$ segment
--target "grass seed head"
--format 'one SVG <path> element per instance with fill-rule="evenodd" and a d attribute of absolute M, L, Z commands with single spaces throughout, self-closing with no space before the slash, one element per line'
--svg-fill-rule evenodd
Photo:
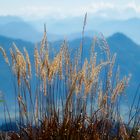
<path fill-rule="evenodd" d="M 6 63 L 10 66 L 9 60 L 4 49 L 1 47 L 0 48 L 0 53 L 1 51 Z"/>

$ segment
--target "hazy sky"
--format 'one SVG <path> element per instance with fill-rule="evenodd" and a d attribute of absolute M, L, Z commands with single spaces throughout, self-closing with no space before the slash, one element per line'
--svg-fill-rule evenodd
<path fill-rule="evenodd" d="M 136 17 L 140 17 L 140 0 L 68 0 L 20 0 L 0 0 L 0 15 L 12 15 L 21 16 L 27 18 L 40 18 L 45 16 L 58 18 L 62 17 L 75 16 L 83 16 L 86 11 L 87 13 L 92 15 L 112 18 L 125 18 Z"/>

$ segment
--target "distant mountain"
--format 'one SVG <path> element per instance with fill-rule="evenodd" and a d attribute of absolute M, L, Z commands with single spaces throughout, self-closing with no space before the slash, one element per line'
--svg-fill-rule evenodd
<path fill-rule="evenodd" d="M 140 82 L 140 45 L 138 45 L 135 43 L 129 38 L 124 35 L 125 34 L 119 33 L 117 33 L 113 35 L 107 39 L 108 43 L 110 46 L 111 52 L 116 52 L 117 54 L 117 62 L 120 66 L 121 68 L 121 72 L 123 75 L 126 74 L 131 73 L 132 75 L 132 82 L 133 86 L 138 86 L 138 85 Z"/>
<path fill-rule="evenodd" d="M 138 29 L 139 29 L 140 25 L 140 19 L 138 18 L 134 18 L 123 20 L 108 19 L 95 17 L 91 16 L 88 16 L 87 21 L 86 27 L 86 31 L 90 31 L 91 32 L 95 31 L 97 32 L 101 32 L 107 37 L 117 32 L 121 32 L 131 38 L 136 42 L 140 44 L 140 33 Z M 48 32 L 55 34 L 61 35 L 65 35 L 68 39 L 68 36 L 74 33 L 75 35 L 77 32 L 81 32 L 83 27 L 83 17 L 75 17 L 71 18 L 67 17 L 69 18 L 59 19 L 49 19 L 45 18 L 41 20 L 32 22 L 32 25 L 35 25 L 38 30 L 41 30 L 42 28 L 41 24 L 46 23 L 47 28 Z M 79 37 L 81 36 L 79 33 Z"/>
<path fill-rule="evenodd" d="M 114 33 L 118 32 L 122 32 L 122 33 L 127 35 L 129 37 L 136 42 L 140 44 L 140 32 L 138 30 L 140 26 L 140 19 L 136 18 L 131 18 L 133 19 L 123 20 L 116 20 L 108 21 L 101 23 L 97 29 L 98 31 L 102 31 L 106 36 L 108 36 Z"/>
<path fill-rule="evenodd" d="M 83 17 L 78 17 L 59 19 L 51 19 L 45 18 L 38 20 L 30 21 L 26 21 L 21 18 L 13 16 L 0 16 L 0 35 L 7 36 L 13 38 L 18 38 L 20 39 L 34 42 L 38 42 L 42 38 L 42 34 L 44 25 L 46 22 L 48 41 L 53 41 L 60 40 L 65 38 L 69 40 L 72 40 L 76 38 L 80 38 L 83 26 Z M 140 20 L 139 18 L 135 18 L 124 20 L 115 20 L 111 19 L 100 18 L 89 16 L 87 19 L 85 34 L 88 37 L 93 37 L 94 34 L 97 33 L 101 32 L 107 37 L 117 32 L 121 32 L 129 37 L 137 43 L 140 44 L 140 31 L 139 33 Z"/>
<path fill-rule="evenodd" d="M 18 45 L 16 46 L 19 46 L 21 48 L 25 47 L 29 48 L 33 47 L 33 43 L 29 42 L 30 41 L 26 41 L 19 39 L 15 39 L 8 37 L 7 37 L 0 35 L 0 46 L 4 48 L 4 50 L 5 48 L 7 52 L 8 50 L 12 45 L 14 43 Z"/>
<path fill-rule="evenodd" d="M 30 41 L 35 43 L 40 41 L 41 40 L 43 35 L 43 31 L 44 23 L 41 24 L 41 31 L 38 31 L 34 25 L 27 21 L 25 21 L 22 19 L 18 17 L 12 16 L 0 16 L 0 35 L 5 36 L 12 38 L 18 39 L 17 38 L 24 40 Z M 55 34 L 47 33 L 47 37 L 49 41 L 54 41 L 59 40 L 65 37 L 63 35 L 59 35 Z"/>
<path fill-rule="evenodd" d="M 11 21 L 13 22 L 9 22 L 5 24 L 0 25 L 0 35 L 6 36 L 14 38 L 19 38 L 24 40 L 33 41 L 31 42 L 36 42 L 40 40 L 42 36 L 42 34 L 40 33 L 33 27 L 29 24 L 23 21 Z"/>
<path fill-rule="evenodd" d="M 133 18 L 125 20 L 100 20 L 100 22 L 95 22 L 97 21 L 92 22 L 93 19 L 94 21 L 94 17 L 91 21 L 90 23 L 90 20 L 88 26 L 87 24 L 87 29 L 92 30 L 92 31 L 95 30 L 98 32 L 102 32 L 106 37 L 111 35 L 117 32 L 120 32 L 126 35 L 132 39 L 133 41 L 139 44 L 140 44 L 140 33 L 138 29 L 139 29 L 140 25 L 140 19 L 138 18 Z"/>

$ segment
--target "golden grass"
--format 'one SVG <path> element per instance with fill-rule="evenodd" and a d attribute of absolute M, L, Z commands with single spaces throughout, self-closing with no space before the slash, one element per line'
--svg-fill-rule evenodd
<path fill-rule="evenodd" d="M 25 124 L 25 128 L 21 127 L 19 133 L 11 133 L 10 135 L 11 139 L 77 139 L 75 140 L 81 139 L 88 140 L 93 139 L 97 140 L 114 139 L 122 139 L 127 140 L 132 138 L 132 134 L 121 120 L 119 113 L 117 115 L 114 110 L 117 108 L 116 104 L 120 95 L 122 95 L 129 82 L 129 77 L 125 77 L 119 81 L 119 71 L 115 75 L 113 72 L 113 68 L 115 63 L 116 55 L 111 56 L 108 45 L 103 37 L 102 41 L 104 45 L 102 48 L 107 56 L 105 60 L 97 64 L 97 54 L 95 51 L 95 44 L 98 43 L 98 39 L 94 38 L 91 50 L 90 60 L 85 59 L 85 61 L 81 63 L 81 57 L 79 54 L 83 53 L 82 48 L 77 52 L 75 54 L 75 58 L 73 61 L 65 40 L 62 47 L 57 55 L 52 59 L 50 56 L 49 48 L 47 43 L 46 34 L 46 29 L 40 47 L 35 47 L 34 52 L 34 65 L 31 64 L 30 56 L 25 48 L 24 50 L 24 54 L 19 50 L 15 44 L 13 44 L 13 48 L 10 48 L 11 60 L 11 64 L 9 61 L 4 49 L 0 47 L 0 51 L 1 51 L 7 64 L 11 66 L 13 73 L 16 78 L 17 98 L 19 106 L 19 118 L 20 124 Z M 116 134 L 111 134 L 111 131 L 114 127 L 113 121 L 119 119 L 120 126 L 119 124 Z M 101 73 L 107 68 L 108 70 L 106 74 L 106 83 L 103 83 L 103 79 L 101 79 Z M 33 77 L 34 79 L 35 89 L 31 88 Z M 116 80 L 114 85 L 111 84 L 114 76 Z M 139 133 L 137 133 L 134 138 L 138 140 Z M 86 24 L 86 15 L 85 17 L 83 32 Z M 82 43 L 80 47 L 84 47 Z M 105 86 L 103 90 L 103 85 Z"/>

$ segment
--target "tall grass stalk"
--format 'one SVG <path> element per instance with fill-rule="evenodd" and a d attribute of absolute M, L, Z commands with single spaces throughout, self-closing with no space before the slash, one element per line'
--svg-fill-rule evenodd
<path fill-rule="evenodd" d="M 92 45 L 90 60 L 85 59 L 83 62 L 83 44 L 81 44 L 82 48 L 82 59 L 80 59 L 81 55 L 81 52 L 75 52 L 75 59 L 71 59 L 71 53 L 67 45 L 66 41 L 64 41 L 60 50 L 53 58 L 50 55 L 49 44 L 46 37 L 46 29 L 45 29 L 43 38 L 39 47 L 35 47 L 34 52 L 34 65 L 31 64 L 30 55 L 25 48 L 24 53 L 19 50 L 15 43 L 10 50 L 11 57 L 8 58 L 3 48 L 0 49 L 7 63 L 11 68 L 12 73 L 15 78 L 16 100 L 18 104 L 19 114 L 18 113 L 19 128 L 19 132 L 9 132 L 10 139 L 51 139 L 76 139 L 74 140 L 82 139 L 89 140 L 93 139 L 98 140 L 104 140 L 106 139 L 111 140 L 122 139 L 126 140 L 131 139 L 139 139 L 140 135 L 138 128 L 140 124 L 138 115 L 139 113 L 139 104 L 138 102 L 136 114 L 133 116 L 131 115 L 132 107 L 129 116 L 130 121 L 133 121 L 134 129 L 130 129 L 123 121 L 119 111 L 117 111 L 117 106 L 120 95 L 122 96 L 128 84 L 130 77 L 119 78 L 119 70 L 114 74 L 114 68 L 116 55 L 111 55 L 108 45 L 103 35 L 101 39 L 95 38 Z M 97 62 L 98 55 L 95 51 L 96 43 L 100 46 L 106 56 L 104 60 Z M 83 37 L 86 23 L 86 14 L 83 30 Z M 102 76 L 103 72 L 105 74 L 103 79 Z M 10 58 L 13 61 L 9 61 Z"/>

